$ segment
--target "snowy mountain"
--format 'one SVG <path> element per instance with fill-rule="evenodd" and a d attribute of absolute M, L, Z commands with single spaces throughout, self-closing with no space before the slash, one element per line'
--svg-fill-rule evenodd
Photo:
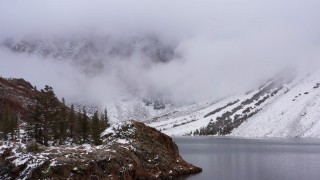
<path fill-rule="evenodd" d="M 146 67 L 148 67 L 154 63 L 165 63 L 172 60 L 176 55 L 174 50 L 175 46 L 174 43 L 168 43 L 161 40 L 157 37 L 152 35 L 140 37 L 124 37 L 98 36 L 90 36 L 88 35 L 79 37 L 77 36 L 67 37 L 47 38 L 35 36 L 28 36 L 21 39 L 11 38 L 7 38 L 0 43 L 0 47 L 11 51 L 15 53 L 34 55 L 38 56 L 41 58 L 49 58 L 64 61 L 70 61 L 75 65 L 81 68 L 86 73 L 90 75 L 99 73 L 103 68 L 113 68 L 110 64 L 114 61 L 129 61 L 133 60 L 135 61 L 139 60 L 144 61 Z"/>
<path fill-rule="evenodd" d="M 169 135 L 226 135 L 252 137 L 320 137 L 318 121 L 320 115 L 318 108 L 320 104 L 320 96 L 319 92 L 320 82 L 320 71 L 315 71 L 308 74 L 281 73 L 269 80 L 258 88 L 247 92 L 218 99 L 209 99 L 199 102 L 177 102 L 170 98 L 170 94 L 157 89 L 157 83 L 143 83 L 136 85 L 144 74 L 136 73 L 134 77 L 130 77 L 131 73 L 122 73 L 131 64 L 125 64 L 116 74 L 115 80 L 120 83 L 119 93 L 117 93 L 117 100 L 113 102 L 101 102 L 101 104 L 88 104 L 88 102 L 73 102 L 79 111 L 84 104 L 88 109 L 88 113 L 93 115 L 93 111 L 107 109 L 111 122 L 127 121 L 132 119 L 145 122 Z M 1 43 L 1 47 L 18 54 L 30 54 L 38 56 L 44 59 L 48 57 L 57 61 L 69 61 L 90 77 L 96 76 L 103 71 L 104 73 L 115 67 L 109 62 L 116 62 L 143 61 L 143 65 L 134 71 L 146 71 L 156 65 L 163 65 L 179 56 L 175 49 L 174 43 L 168 43 L 152 36 L 115 39 L 111 37 L 92 37 L 80 38 L 76 37 L 48 39 L 34 38 L 29 37 L 21 40 L 13 39 L 8 39 Z M 108 93 L 107 88 L 117 87 L 116 85 L 102 86 L 103 92 Z"/>
<path fill-rule="evenodd" d="M 308 75 L 302 79 L 298 79 L 294 82 L 290 84 L 290 91 L 278 97 L 271 103 L 266 106 L 261 112 L 249 119 L 231 133 L 234 136 L 257 137 L 320 137 L 320 113 L 319 109 L 320 105 L 320 71 Z"/>
<path fill-rule="evenodd" d="M 175 110 L 152 119 L 148 121 L 149 125 L 156 128 L 169 135 L 226 135 L 246 137 L 320 137 L 320 113 L 319 109 L 320 105 L 320 71 L 316 71 L 308 74 L 290 75 L 279 75 L 257 89 L 253 91 L 224 98 L 218 101 L 208 100 Z"/>

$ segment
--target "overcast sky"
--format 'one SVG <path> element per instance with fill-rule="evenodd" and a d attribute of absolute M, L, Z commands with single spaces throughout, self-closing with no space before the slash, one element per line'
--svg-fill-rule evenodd
<path fill-rule="evenodd" d="M 210 97 L 220 97 L 232 93 L 250 89 L 287 66 L 305 68 L 316 67 L 319 63 L 320 49 L 320 1 L 316 0 L 303 1 L 299 0 L 191 0 L 160 0 L 156 1 L 144 0 L 127 1 L 123 0 L 108 1 L 60 0 L 12 0 L 0 2 L 0 40 L 11 38 L 19 39 L 31 36 L 36 36 L 40 38 L 48 38 L 76 36 L 111 36 L 115 38 L 142 36 L 151 34 L 156 36 L 165 42 L 175 42 L 175 51 L 180 56 L 169 63 L 144 68 L 137 56 L 128 62 L 114 63 L 112 70 L 88 77 L 78 68 L 73 66 L 69 61 L 57 61 L 50 59 L 44 59 L 36 55 L 16 54 L 0 47 L 0 72 L 2 76 L 22 77 L 36 85 L 41 86 L 48 84 L 53 86 L 59 96 L 73 99 L 82 98 L 94 101 L 110 101 L 126 93 L 128 85 L 132 86 L 140 97 L 151 91 L 162 92 L 177 100 L 188 99 L 192 100 Z"/>

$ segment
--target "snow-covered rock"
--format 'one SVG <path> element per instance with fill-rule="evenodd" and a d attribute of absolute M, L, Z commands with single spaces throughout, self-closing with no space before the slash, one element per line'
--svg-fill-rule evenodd
<path fill-rule="evenodd" d="M 196 167 L 184 161 L 179 154 L 177 146 L 170 137 L 158 131 L 139 122 L 133 121 L 119 123 L 111 127 L 102 134 L 104 143 L 102 145 L 96 146 L 88 144 L 78 145 L 69 145 L 45 147 L 31 151 L 26 148 L 25 144 L 6 141 L 7 142 L 0 142 L 0 179 L 59 179 L 63 178 L 80 179 L 162 179 L 201 172 L 201 168 Z M 38 144 L 33 145 L 38 146 Z"/>

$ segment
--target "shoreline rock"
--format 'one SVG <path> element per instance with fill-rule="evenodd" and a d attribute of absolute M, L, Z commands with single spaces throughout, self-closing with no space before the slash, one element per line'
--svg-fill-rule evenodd
<path fill-rule="evenodd" d="M 25 179 L 62 179 L 66 178 L 77 179 L 122 179 L 126 180 L 137 179 L 167 179 L 199 173 L 202 169 L 186 162 L 182 158 L 179 154 L 178 146 L 172 140 L 172 138 L 160 132 L 153 128 L 147 126 L 140 122 L 134 121 L 128 121 L 113 126 L 107 129 L 102 135 L 103 141 L 103 145 L 98 146 L 84 145 L 74 146 L 70 145 L 47 147 L 40 152 L 25 152 L 23 145 L 14 144 L 4 145 L 0 146 L 0 156 L 1 154 L 0 167 L 7 167 L 0 170 L 0 176 L 5 179 L 14 179 L 18 178 Z"/>

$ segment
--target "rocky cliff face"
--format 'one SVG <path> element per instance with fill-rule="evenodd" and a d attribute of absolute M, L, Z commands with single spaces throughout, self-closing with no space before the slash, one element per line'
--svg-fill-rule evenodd
<path fill-rule="evenodd" d="M 39 95 L 39 91 L 35 90 L 31 84 L 23 79 L 7 79 L 0 77 L 0 113 L 1 115 L 5 107 L 7 106 L 13 109 L 17 112 L 19 112 L 23 119 L 24 117 L 25 119 L 27 105 L 33 104 L 35 102 L 35 98 Z"/>
<path fill-rule="evenodd" d="M 193 174 L 201 172 L 201 168 L 196 167 L 183 160 L 179 154 L 178 147 L 169 136 L 165 135 L 153 128 L 148 127 L 142 123 L 134 121 L 130 121 L 115 125 L 107 129 L 103 134 L 103 145 L 97 146 L 84 145 L 80 146 L 67 145 L 56 147 L 42 147 L 34 143 L 25 144 L 17 143 L 8 143 L 2 142 L 0 149 L 0 170 L 0 176 L 4 179 L 62 179 L 66 178 L 77 179 L 165 179 L 185 175 Z"/>

